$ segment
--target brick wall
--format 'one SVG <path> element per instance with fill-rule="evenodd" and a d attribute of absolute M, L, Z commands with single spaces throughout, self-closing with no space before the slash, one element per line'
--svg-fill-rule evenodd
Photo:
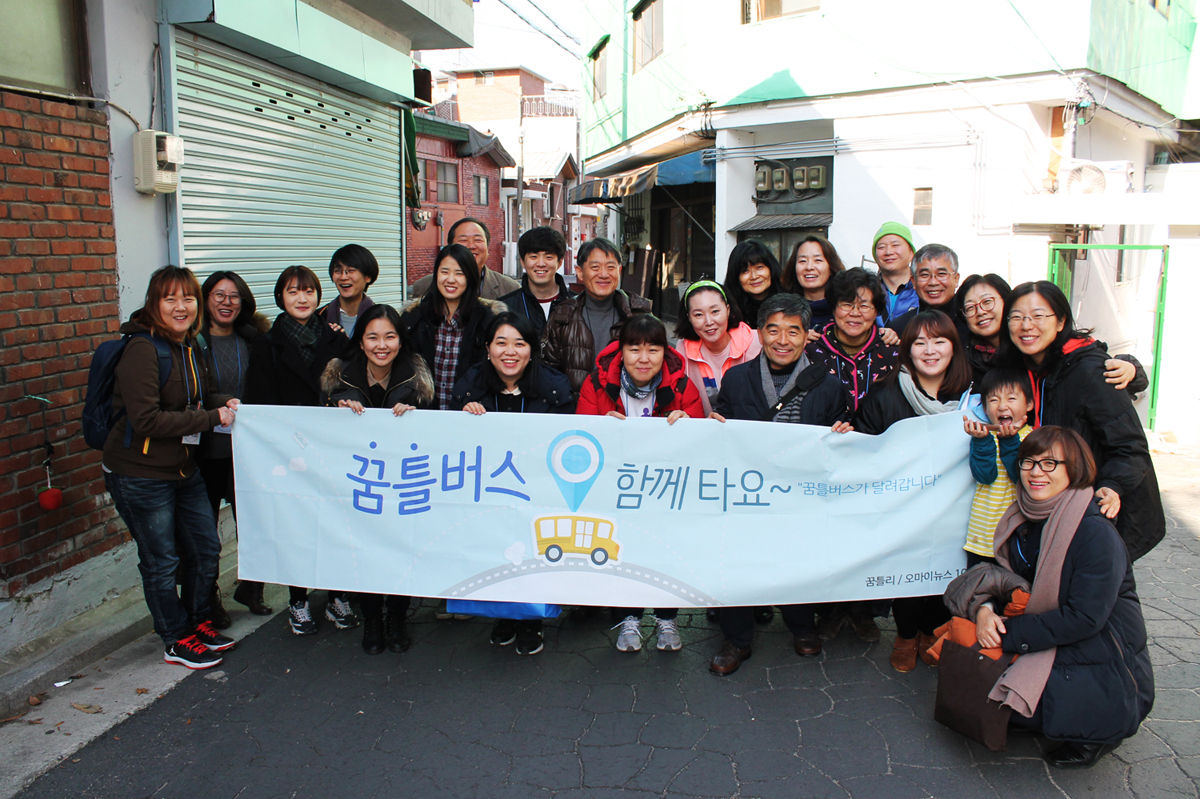
<path fill-rule="evenodd" d="M 0 558 L 0 598 L 18 595 L 30 586 L 104 552 L 128 539 L 104 488 L 99 453 L 88 449 L 78 430 L 91 354 L 99 343 L 114 336 L 118 326 L 115 246 L 110 195 L 108 129 L 105 115 L 99 111 L 6 92 L 0 94 L 0 304 Z M 28 393 L 52 400 L 44 418 L 54 447 L 54 485 L 64 490 L 64 504 L 58 511 L 44 512 L 37 503 L 37 489 L 45 483 L 42 403 L 20 399 Z"/>

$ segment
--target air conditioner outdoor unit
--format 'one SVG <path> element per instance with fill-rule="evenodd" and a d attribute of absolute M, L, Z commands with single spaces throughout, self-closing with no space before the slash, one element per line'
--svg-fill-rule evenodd
<path fill-rule="evenodd" d="M 1132 190 L 1134 172 L 1132 161 L 1096 161 L 1062 158 L 1057 177 L 1058 192 L 1065 194 L 1122 194 Z"/>

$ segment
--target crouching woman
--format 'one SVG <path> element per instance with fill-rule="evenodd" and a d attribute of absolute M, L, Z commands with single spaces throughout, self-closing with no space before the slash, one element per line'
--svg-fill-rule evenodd
<path fill-rule="evenodd" d="M 1025 613 L 1006 619 L 984 604 L 975 620 L 980 645 L 1020 655 L 994 686 L 989 697 L 1015 710 L 1009 724 L 1038 731 L 1063 745 L 1044 756 L 1049 764 L 1061 768 L 1087 768 L 1135 731 L 1153 706 L 1154 688 L 1143 617 L 1128 554 L 1115 528 L 1098 507 L 1092 487 L 1096 473 L 1094 458 L 1081 436 L 1072 429 L 1046 425 L 1028 435 L 1017 453 L 1021 479 L 1016 501 L 1001 519 L 994 536 L 995 553 L 1001 566 L 1030 581 L 1033 587 Z"/>

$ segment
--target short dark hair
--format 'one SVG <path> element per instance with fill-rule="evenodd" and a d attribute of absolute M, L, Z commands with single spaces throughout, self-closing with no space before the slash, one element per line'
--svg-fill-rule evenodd
<path fill-rule="evenodd" d="M 448 245 L 454 243 L 454 237 L 457 230 L 460 226 L 469 223 L 474 223 L 480 227 L 489 246 L 491 241 L 490 231 L 486 224 L 482 221 L 476 218 L 468 217 L 464 217 L 453 223 L 447 232 L 446 239 Z"/>
<path fill-rule="evenodd" d="M 1088 337 L 1092 331 L 1076 328 L 1069 300 L 1061 289 L 1052 282 L 1043 280 L 1019 284 L 1011 293 L 1006 301 L 1003 340 L 1007 339 L 1019 356 L 1019 351 L 1011 340 L 1011 331 L 1008 324 L 1007 317 L 1018 300 L 1030 294 L 1037 294 L 1045 300 L 1056 317 L 1063 322 L 1063 329 L 1057 336 L 1051 345 L 1041 366 L 1045 370 L 1051 369 L 1061 355 L 1063 346 L 1072 339 Z"/>
<path fill-rule="evenodd" d="M 239 314 L 234 321 L 234 325 L 251 324 L 257 309 L 256 301 L 249 287 L 241 276 L 232 271 L 218 270 L 209 275 L 202 284 L 202 301 L 205 307 L 203 312 L 207 313 L 207 301 L 211 293 L 222 280 L 229 280 L 234 283 L 241 301 Z M 206 317 L 206 327 L 208 322 Z"/>
<path fill-rule="evenodd" d="M 941 258 L 949 260 L 955 273 L 959 272 L 959 261 L 956 252 L 948 246 L 935 243 L 930 243 L 916 251 L 910 264 L 910 272 L 915 277 L 918 266 L 925 261 Z"/>
<path fill-rule="evenodd" d="M 1031 432 L 1020 445 L 1017 454 L 1018 463 L 1027 458 L 1036 458 L 1051 451 L 1056 443 L 1060 446 L 1064 455 L 1063 465 L 1066 469 L 1070 480 L 1068 488 L 1075 489 L 1090 489 L 1096 480 L 1096 468 L 1094 456 L 1085 440 L 1078 432 L 1070 428 L 1051 425 L 1045 425 Z"/>
<path fill-rule="evenodd" d="M 899 362 L 915 379 L 917 374 L 911 355 L 911 350 L 916 339 L 923 335 L 933 338 L 946 338 L 952 342 L 952 358 L 943 378 L 940 393 L 959 395 L 971 386 L 973 374 L 958 334 L 954 321 L 946 314 L 937 310 L 928 310 L 919 313 L 908 323 L 901 337 L 899 348 Z M 900 370 L 896 370 L 893 374 L 898 375 Z"/>
<path fill-rule="evenodd" d="M 782 270 L 782 280 L 783 288 L 788 291 L 799 291 L 799 285 L 796 275 L 795 265 L 799 250 L 805 243 L 815 243 L 820 247 L 828 264 L 831 278 L 835 275 L 845 270 L 845 266 L 832 243 L 825 238 L 815 234 L 811 234 L 796 243 L 787 262 L 787 268 Z"/>
<path fill-rule="evenodd" d="M 621 254 L 616 244 L 604 237 L 596 237 L 583 243 L 578 250 L 576 258 L 577 265 L 582 266 L 592 252 L 598 249 L 614 257 L 620 262 L 621 260 Z"/>
<path fill-rule="evenodd" d="M 711 285 L 704 285 L 694 290 L 690 288 L 683 293 L 683 300 L 675 328 L 675 333 L 678 338 L 694 341 L 700 340 L 700 336 L 695 330 L 690 318 L 690 312 L 689 305 L 692 297 L 705 292 L 711 292 L 718 295 L 728 308 L 727 330 L 733 330 L 741 324 L 741 314 L 737 306 L 729 302 L 725 294 L 717 288 Z"/>
<path fill-rule="evenodd" d="M 566 250 L 566 242 L 562 233 L 555 229 L 548 226 L 540 226 L 532 228 L 521 235 L 518 241 L 518 249 L 519 257 L 523 259 L 527 254 L 542 252 L 547 252 L 557 257 L 560 262 L 565 258 Z"/>
<path fill-rule="evenodd" d="M 441 248 L 436 255 L 431 281 L 422 300 L 422 304 L 438 318 L 444 319 L 447 314 L 447 307 L 437 285 L 437 273 L 441 263 L 448 258 L 456 261 L 466 278 L 467 286 L 460 300 L 459 308 L 466 314 L 475 304 L 479 297 L 480 285 L 482 277 L 480 269 L 471 251 L 462 244 L 448 244 Z"/>
<path fill-rule="evenodd" d="M 781 268 L 775 256 L 759 239 L 749 239 L 737 244 L 729 255 L 724 283 L 727 298 L 731 305 L 737 307 L 741 316 L 746 317 L 747 295 L 740 283 L 740 277 L 751 264 L 764 264 L 769 270 L 771 283 L 766 292 L 768 297 L 780 292 L 781 286 Z"/>
<path fill-rule="evenodd" d="M 300 289 L 313 288 L 316 292 L 319 305 L 322 293 L 320 281 L 316 274 L 306 266 L 300 265 L 290 265 L 283 270 L 276 282 L 274 290 L 274 296 L 277 305 L 281 310 L 285 310 L 282 298 L 283 293 L 294 280 Z"/>
<path fill-rule="evenodd" d="M 988 370 L 979 381 L 978 392 L 985 401 L 991 395 L 1008 388 L 1018 388 L 1031 403 L 1033 399 L 1033 391 L 1028 372 L 1017 369 L 1001 367 L 997 367 Z"/>
<path fill-rule="evenodd" d="M 886 308 L 886 301 L 878 275 L 862 267 L 853 267 L 832 275 L 825 288 L 825 299 L 832 310 L 840 302 L 857 303 L 859 288 L 866 288 L 871 292 L 873 304 L 877 312 L 877 316 L 883 314 Z"/>
<path fill-rule="evenodd" d="M 767 321 L 772 315 L 780 313 L 789 318 L 800 318 L 805 331 L 810 329 L 812 317 L 811 305 L 804 298 L 794 294 L 781 293 L 773 296 L 764 301 L 760 307 L 757 322 L 760 329 L 766 325 Z"/>
<path fill-rule="evenodd" d="M 669 346 L 666 328 L 663 322 L 652 314 L 645 313 L 634 315 L 625 321 L 620 328 L 618 340 L 620 347 L 639 345 L 659 346 L 665 348 Z"/>
<path fill-rule="evenodd" d="M 512 326 L 530 347 L 530 361 L 517 383 L 522 395 L 531 398 L 536 398 L 536 382 L 535 375 L 538 365 L 539 338 L 536 330 L 531 321 L 523 315 L 509 311 L 505 311 L 492 318 L 484 331 L 484 342 L 486 347 L 490 347 L 500 328 L 506 326 Z M 490 360 L 485 357 L 482 367 L 484 374 L 486 387 L 489 392 L 496 393 L 503 391 L 506 387 Z"/>
<path fill-rule="evenodd" d="M 348 357 L 354 357 L 361 349 L 362 342 L 367 326 L 377 319 L 384 318 L 394 327 L 399 337 L 400 349 L 401 354 L 411 346 L 411 337 L 408 329 L 401 321 L 399 312 L 389 304 L 375 304 L 361 313 L 356 321 L 354 331 L 347 348 Z"/>
<path fill-rule="evenodd" d="M 379 278 L 379 265 L 371 251 L 361 245 L 352 243 L 343 246 L 334 252 L 329 264 L 329 274 L 332 280 L 335 266 L 339 264 L 356 270 L 364 274 L 367 278 L 367 288 Z"/>

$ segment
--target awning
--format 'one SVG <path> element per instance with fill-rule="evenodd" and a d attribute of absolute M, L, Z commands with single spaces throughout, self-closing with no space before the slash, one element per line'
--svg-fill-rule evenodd
<path fill-rule="evenodd" d="M 809 228 L 827 227 L 833 223 L 833 214 L 819 214 L 756 215 L 731 228 L 727 232 L 755 231 L 776 229 Z"/>
<path fill-rule="evenodd" d="M 662 162 L 610 177 L 586 181 L 572 190 L 571 202 L 575 204 L 612 203 L 621 202 L 623 197 L 641 193 L 657 185 L 686 185 L 696 183 L 715 182 L 715 166 L 703 164 L 700 150 Z"/>

